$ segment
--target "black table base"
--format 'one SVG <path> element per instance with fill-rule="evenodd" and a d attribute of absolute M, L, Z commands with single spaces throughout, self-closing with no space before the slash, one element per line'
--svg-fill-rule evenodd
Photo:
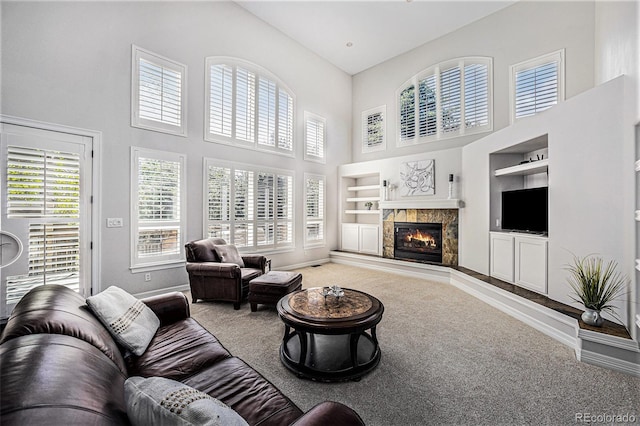
<path fill-rule="evenodd" d="M 369 334 L 365 331 L 347 334 L 323 334 L 293 330 L 287 324 L 280 352 L 280 358 L 284 365 L 299 377 L 317 381 L 328 382 L 358 380 L 377 366 L 381 358 L 381 354 L 376 335 L 375 326 L 371 328 Z"/>

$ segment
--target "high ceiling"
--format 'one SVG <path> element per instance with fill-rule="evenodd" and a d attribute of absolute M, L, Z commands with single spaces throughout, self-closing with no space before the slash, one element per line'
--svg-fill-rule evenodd
<path fill-rule="evenodd" d="M 237 4 L 351 75 L 355 74 L 444 35 L 495 12 L 512 4 L 518 0 L 476 1 L 393 0 L 387 1 L 308 1 L 236 0 Z"/>

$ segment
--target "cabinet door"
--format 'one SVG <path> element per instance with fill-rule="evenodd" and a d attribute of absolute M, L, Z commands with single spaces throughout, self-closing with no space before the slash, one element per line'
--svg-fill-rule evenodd
<path fill-rule="evenodd" d="M 379 250 L 379 225 L 366 225 L 360 224 L 359 234 L 360 250 L 361 253 L 372 254 L 378 254 Z"/>
<path fill-rule="evenodd" d="M 359 251 L 359 224 L 354 224 L 347 223 L 342 225 L 342 236 L 341 238 L 342 242 L 341 246 L 342 250 L 347 251 Z"/>
<path fill-rule="evenodd" d="M 538 238 L 515 237 L 515 284 L 543 294 L 547 294 L 547 240 Z"/>
<path fill-rule="evenodd" d="M 514 282 L 514 237 L 507 234 L 492 233 L 490 239 L 491 248 L 490 249 L 490 276 L 512 283 Z"/>

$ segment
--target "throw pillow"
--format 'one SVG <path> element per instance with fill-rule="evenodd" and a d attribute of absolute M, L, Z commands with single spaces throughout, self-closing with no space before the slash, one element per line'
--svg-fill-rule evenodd
<path fill-rule="evenodd" d="M 239 267 L 244 268 L 245 266 L 244 262 L 237 249 L 235 245 L 214 245 L 214 250 L 221 260 L 222 263 L 233 263 L 238 265 Z"/>
<path fill-rule="evenodd" d="M 144 378 L 135 376 L 126 379 L 124 392 L 128 416 L 133 425 L 172 425 L 247 426 L 246 421 L 237 413 L 220 401 L 205 393 L 177 381 L 160 377 Z"/>
<path fill-rule="evenodd" d="M 160 321 L 153 311 L 141 301 L 118 287 L 112 286 L 102 292 L 86 299 L 86 303 L 94 314 L 106 327 L 117 342 L 137 356 L 143 355 L 160 325 Z"/>

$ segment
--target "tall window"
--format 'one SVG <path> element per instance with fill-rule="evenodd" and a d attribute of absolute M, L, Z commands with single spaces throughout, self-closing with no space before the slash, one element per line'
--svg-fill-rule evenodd
<path fill-rule="evenodd" d="M 564 49 L 556 52 L 510 66 L 511 88 L 511 118 L 512 122 L 523 117 L 531 116 L 543 111 L 564 100 Z"/>
<path fill-rule="evenodd" d="M 184 253 L 182 249 L 184 242 L 186 211 L 186 192 L 185 155 L 132 147 L 132 192 L 132 245 L 131 262 L 132 270 L 143 268 L 175 267 L 184 261 Z"/>
<path fill-rule="evenodd" d="M 362 152 L 364 153 L 385 150 L 386 148 L 385 128 L 386 106 L 387 105 L 367 110 L 362 113 L 362 132 L 363 141 Z"/>
<path fill-rule="evenodd" d="M 205 140 L 232 144 L 286 154 L 293 155 L 294 111 L 294 98 L 292 92 L 274 76 L 264 69 L 254 64 L 234 58 L 222 57 L 208 57 L 206 61 L 206 83 Z"/>
<path fill-rule="evenodd" d="M 326 126 L 326 120 L 322 117 L 305 111 L 304 115 L 305 123 L 304 135 L 305 135 L 304 159 L 324 163 L 325 161 Z"/>
<path fill-rule="evenodd" d="M 305 174 L 305 221 L 304 226 L 305 232 L 304 241 L 305 247 L 321 246 L 324 245 L 325 239 L 325 177 L 319 175 Z"/>
<path fill-rule="evenodd" d="M 131 126 L 183 136 L 187 137 L 186 116 L 186 88 L 187 66 L 133 45 L 132 50 L 132 91 Z"/>
<path fill-rule="evenodd" d="M 414 76 L 397 91 L 398 106 L 398 145 L 403 146 L 451 137 L 488 131 L 492 130 L 492 58 L 473 57 L 458 59 L 441 63 L 431 67 Z"/>
<path fill-rule="evenodd" d="M 294 219 L 293 172 L 246 165 L 228 163 L 205 159 L 205 184 L 208 196 L 205 215 L 205 234 L 210 237 L 219 237 L 239 247 L 254 250 L 276 249 L 293 247 L 294 240 L 293 229 Z"/>

